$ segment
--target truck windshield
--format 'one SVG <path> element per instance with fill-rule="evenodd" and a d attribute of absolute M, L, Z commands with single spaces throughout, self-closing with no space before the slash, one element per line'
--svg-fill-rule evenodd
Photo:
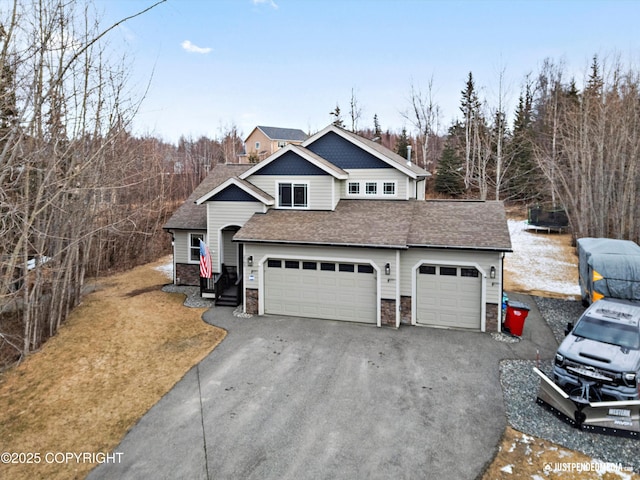
<path fill-rule="evenodd" d="M 606 321 L 589 317 L 584 317 L 578 323 L 572 333 L 577 336 L 630 349 L 640 349 L 640 332 L 637 327 L 616 323 Z"/>

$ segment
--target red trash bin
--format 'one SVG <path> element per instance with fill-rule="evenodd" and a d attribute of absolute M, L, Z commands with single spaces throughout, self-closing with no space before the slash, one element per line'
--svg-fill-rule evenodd
<path fill-rule="evenodd" d="M 525 321 L 531 308 L 526 304 L 515 301 L 507 301 L 507 307 L 505 321 L 503 325 L 504 329 L 514 335 L 521 336 L 523 331 Z"/>

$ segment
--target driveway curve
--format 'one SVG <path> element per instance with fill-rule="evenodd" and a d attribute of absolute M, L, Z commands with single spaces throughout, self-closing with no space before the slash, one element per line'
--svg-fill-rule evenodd
<path fill-rule="evenodd" d="M 475 479 L 494 456 L 506 423 L 499 373 L 499 361 L 504 358 L 534 359 L 538 350 L 542 358 L 551 358 L 557 345 L 550 330 L 533 307 L 520 343 L 501 343 L 488 334 L 404 326 L 397 330 L 340 322 L 283 317 L 235 318 L 230 308 L 215 307 L 204 314 L 205 321 L 228 330 L 227 338 L 206 358 L 195 367 L 142 418 L 114 451 L 121 453 L 119 463 L 104 464 L 93 470 L 88 479 L 118 478 L 263 479 L 311 479 L 440 478 Z"/>

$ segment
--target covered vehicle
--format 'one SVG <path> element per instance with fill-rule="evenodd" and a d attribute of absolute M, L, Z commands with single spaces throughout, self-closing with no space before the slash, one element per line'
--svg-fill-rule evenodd
<path fill-rule="evenodd" d="M 634 241 L 603 238 L 582 238 L 577 240 L 577 246 L 579 261 L 579 281 L 583 303 L 586 306 L 605 297 L 640 301 L 640 247 Z"/>
<path fill-rule="evenodd" d="M 569 325 L 566 337 L 557 350 L 553 372 L 554 382 L 571 396 L 582 398 L 586 401 L 597 401 L 612 400 L 623 401 L 640 399 L 640 303 L 626 300 L 614 299 L 602 299 L 590 306 L 579 319 L 574 327 Z"/>

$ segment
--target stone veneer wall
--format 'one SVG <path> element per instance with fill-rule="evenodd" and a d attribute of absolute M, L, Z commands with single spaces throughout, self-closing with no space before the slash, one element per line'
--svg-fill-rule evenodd
<path fill-rule="evenodd" d="M 381 324 L 395 327 L 396 323 L 396 312 L 395 314 L 396 306 L 396 301 L 389 299 L 381 299 Z"/>
<path fill-rule="evenodd" d="M 185 285 L 200 286 L 200 278 L 199 276 L 200 272 L 199 268 L 199 264 L 187 264 L 178 263 L 176 266 L 176 285 Z"/>
<path fill-rule="evenodd" d="M 412 304 L 410 296 L 401 296 L 400 314 L 401 316 L 401 324 L 411 325 L 411 312 Z"/>
<path fill-rule="evenodd" d="M 495 304 L 491 304 L 487 303 L 486 306 L 486 317 L 485 332 L 498 332 L 498 324 L 499 316 L 500 312 L 499 305 Z"/>
<path fill-rule="evenodd" d="M 259 310 L 259 293 L 258 289 L 250 289 L 246 288 L 246 305 L 245 312 L 248 314 L 257 315 Z"/>

